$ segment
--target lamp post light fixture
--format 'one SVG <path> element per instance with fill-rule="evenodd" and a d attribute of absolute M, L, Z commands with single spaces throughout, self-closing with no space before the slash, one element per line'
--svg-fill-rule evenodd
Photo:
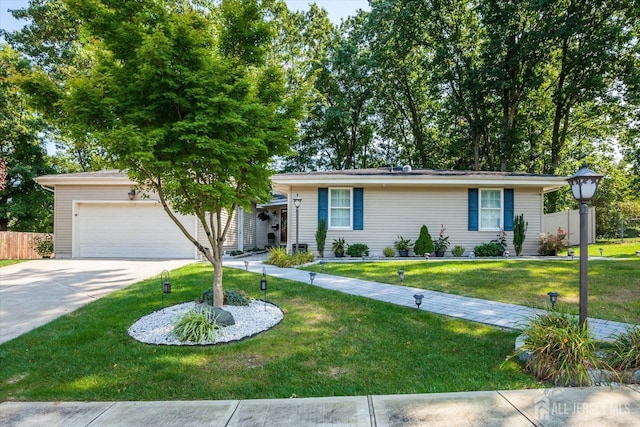
<path fill-rule="evenodd" d="M 293 200 L 296 210 L 296 229 L 295 252 L 299 252 L 299 208 L 301 204 L 302 199 L 297 192 L 296 195 Z"/>
<path fill-rule="evenodd" d="M 309 273 L 310 279 L 310 284 L 313 284 L 315 278 L 317 274 L 316 272 L 311 272 Z"/>
<path fill-rule="evenodd" d="M 401 283 L 402 285 L 404 281 L 404 270 L 398 270 L 398 275 L 400 279 Z"/>
<path fill-rule="evenodd" d="M 420 308 L 420 306 L 424 297 L 424 295 L 422 294 L 416 294 L 414 295 L 415 303 L 416 304 L 418 311 Z"/>
<path fill-rule="evenodd" d="M 136 195 L 136 193 L 135 189 L 130 189 L 129 193 L 128 191 L 128 196 L 129 200 L 134 200 Z"/>
<path fill-rule="evenodd" d="M 552 291 L 547 294 L 549 296 L 551 304 L 552 304 L 552 308 L 554 308 L 556 303 L 559 296 L 559 293 L 555 292 L 556 291 Z"/>
<path fill-rule="evenodd" d="M 599 183 L 603 176 L 594 172 L 588 168 L 585 161 L 580 170 L 574 175 L 567 180 L 571 187 L 574 198 L 581 203 L 579 212 L 580 220 L 580 281 L 579 304 L 579 320 L 581 327 L 585 328 L 588 315 L 588 244 L 587 240 L 588 228 L 588 209 L 587 202 L 593 198 L 596 193 Z"/>

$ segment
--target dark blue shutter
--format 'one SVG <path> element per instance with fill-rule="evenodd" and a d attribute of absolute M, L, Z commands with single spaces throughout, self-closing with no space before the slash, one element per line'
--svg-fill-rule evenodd
<path fill-rule="evenodd" d="M 514 227 L 514 189 L 504 189 L 503 193 L 504 195 L 504 231 L 513 231 Z"/>
<path fill-rule="evenodd" d="M 354 211 L 353 214 L 353 230 L 363 230 L 363 212 L 364 208 L 363 203 L 363 188 L 353 188 L 353 195 L 354 199 L 353 204 Z"/>
<path fill-rule="evenodd" d="M 328 188 L 318 188 L 318 223 L 323 219 L 328 227 Z"/>
<path fill-rule="evenodd" d="M 479 218 L 478 195 L 478 189 L 468 189 L 468 231 L 478 231 L 479 227 Z"/>

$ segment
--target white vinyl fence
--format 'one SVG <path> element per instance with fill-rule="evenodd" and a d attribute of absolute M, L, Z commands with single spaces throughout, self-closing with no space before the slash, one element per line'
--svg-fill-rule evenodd
<path fill-rule="evenodd" d="M 578 245 L 580 241 L 580 227 L 579 210 L 569 210 L 561 212 L 546 214 L 543 217 L 543 232 L 557 234 L 558 228 L 562 228 L 568 235 L 569 241 L 574 245 Z M 595 207 L 588 207 L 588 243 L 591 244 L 596 242 L 595 227 L 596 219 Z"/>

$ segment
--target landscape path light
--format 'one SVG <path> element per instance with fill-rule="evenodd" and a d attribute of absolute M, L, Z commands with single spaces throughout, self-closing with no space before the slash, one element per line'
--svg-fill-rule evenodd
<path fill-rule="evenodd" d="M 264 292 L 264 309 L 266 312 L 266 306 L 267 302 L 266 298 L 267 292 L 267 284 L 266 269 L 264 266 L 262 276 L 260 280 L 260 290 Z"/>
<path fill-rule="evenodd" d="M 554 308 L 556 303 L 559 296 L 559 293 L 554 291 L 552 291 L 547 294 L 549 296 L 551 304 L 552 304 L 552 308 Z"/>
<path fill-rule="evenodd" d="M 402 285 L 404 281 L 404 277 L 405 273 L 404 270 L 398 270 L 398 275 L 401 282 Z"/>
<path fill-rule="evenodd" d="M 416 304 L 418 311 L 420 308 L 420 306 L 424 297 L 424 295 L 422 294 L 416 294 L 414 295 L 415 303 Z"/>
<path fill-rule="evenodd" d="M 573 196 L 580 204 L 579 217 L 580 215 L 580 281 L 579 304 L 579 320 L 581 327 L 586 328 L 586 322 L 588 315 L 588 244 L 587 240 L 588 230 L 588 208 L 587 204 L 595 195 L 597 191 L 598 185 L 603 176 L 594 172 L 588 168 L 585 161 L 580 170 L 574 175 L 566 180 L 571 186 Z"/>
<path fill-rule="evenodd" d="M 244 263 L 246 272 L 247 270 L 248 272 L 249 261 L 245 260 Z"/>
<path fill-rule="evenodd" d="M 161 274 L 160 283 L 161 281 L 162 297 L 162 308 L 164 312 L 164 298 L 165 294 L 171 293 L 171 287 L 170 276 L 168 270 L 163 270 Z"/>

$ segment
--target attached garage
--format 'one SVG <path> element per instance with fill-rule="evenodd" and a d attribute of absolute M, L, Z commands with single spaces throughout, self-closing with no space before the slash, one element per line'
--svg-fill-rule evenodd
<path fill-rule="evenodd" d="M 195 257 L 195 248 L 165 212 L 160 204 L 152 201 L 128 202 L 94 202 L 90 201 L 80 202 L 76 201 L 74 205 L 72 233 L 73 247 L 72 258 L 184 258 L 190 259 Z M 189 216 L 177 216 L 185 228 L 195 235 L 195 219 Z"/>

